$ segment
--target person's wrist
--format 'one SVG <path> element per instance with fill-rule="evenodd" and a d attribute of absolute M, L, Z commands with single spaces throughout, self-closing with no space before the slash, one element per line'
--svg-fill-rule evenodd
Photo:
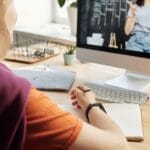
<path fill-rule="evenodd" d="M 94 109 L 99 109 L 103 111 L 105 113 L 107 113 L 102 103 L 95 103 L 91 104 L 91 102 L 87 107 L 85 111 L 85 115 L 88 122 L 90 123 L 89 118 L 89 113 Z"/>
<path fill-rule="evenodd" d="M 97 103 L 96 102 L 94 99 L 93 101 L 89 101 L 84 104 L 84 112 L 86 112 L 87 107 L 91 104 Z"/>

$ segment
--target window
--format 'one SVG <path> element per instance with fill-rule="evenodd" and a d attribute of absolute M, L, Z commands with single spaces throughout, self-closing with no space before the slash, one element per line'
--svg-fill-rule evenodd
<path fill-rule="evenodd" d="M 18 15 L 17 25 L 20 26 L 40 26 L 40 25 L 49 23 L 53 21 L 53 8 L 52 10 L 53 1 L 51 0 L 15 0 L 15 4 Z"/>
<path fill-rule="evenodd" d="M 57 0 L 15 0 L 15 4 L 18 14 L 17 26 L 39 26 L 44 24 L 53 23 L 51 22 L 63 24 L 68 24 L 69 21 L 68 20 L 67 8 L 68 4 L 74 0 L 71 0 L 65 4 L 65 6 L 61 7 L 63 8 L 59 7 Z"/>
<path fill-rule="evenodd" d="M 54 37 L 53 41 L 60 42 L 60 38 L 61 39 L 61 43 L 66 44 L 70 43 L 73 44 L 75 43 L 75 37 L 71 35 L 69 23 L 67 13 L 67 4 L 62 8 L 60 8 L 57 2 L 57 0 L 15 0 L 15 3 L 16 9 L 18 13 L 18 17 L 16 27 L 16 31 L 22 31 L 24 32 L 22 33 L 18 33 L 16 32 L 17 35 L 16 37 L 15 34 L 14 33 L 14 38 L 19 36 L 19 39 L 22 40 L 27 40 L 25 39 L 32 35 L 28 35 L 28 33 L 30 33 L 35 34 L 35 35 L 40 34 L 47 37 L 48 36 L 50 36 L 52 38 Z M 14 40 L 15 41 L 19 40 L 18 39 Z M 33 37 L 34 38 L 34 34 Z"/>

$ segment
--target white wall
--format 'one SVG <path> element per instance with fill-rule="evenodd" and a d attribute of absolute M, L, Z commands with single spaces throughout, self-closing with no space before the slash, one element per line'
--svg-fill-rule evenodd
<path fill-rule="evenodd" d="M 17 11 L 18 15 L 17 26 L 39 26 L 45 24 L 46 24 L 53 21 L 53 11 L 51 6 L 53 2 L 53 0 L 15 0 L 15 4 Z"/>

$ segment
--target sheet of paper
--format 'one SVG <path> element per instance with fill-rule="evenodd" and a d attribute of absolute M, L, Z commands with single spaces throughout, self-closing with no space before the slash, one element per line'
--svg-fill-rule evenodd
<path fill-rule="evenodd" d="M 104 106 L 108 114 L 119 126 L 123 131 L 128 140 L 135 140 L 142 140 L 143 138 L 143 131 L 142 124 L 141 113 L 140 106 L 137 104 L 104 104 Z"/>
<path fill-rule="evenodd" d="M 108 115 L 115 121 L 122 130 L 123 131 L 125 135 L 128 140 L 138 141 L 143 140 L 143 132 L 141 116 L 140 106 L 137 104 L 119 104 L 113 103 L 115 104 L 109 103 L 105 103 L 104 106 L 106 110 Z M 58 105 L 64 110 L 70 112 L 74 115 L 80 118 L 85 121 L 86 121 L 85 115 L 72 106 L 70 105 Z"/>

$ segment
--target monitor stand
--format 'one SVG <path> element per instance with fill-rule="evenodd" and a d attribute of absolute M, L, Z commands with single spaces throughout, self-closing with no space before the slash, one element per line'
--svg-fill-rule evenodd
<path fill-rule="evenodd" d="M 138 91 L 145 92 L 147 88 L 150 88 L 150 76 L 145 76 L 147 75 L 140 74 L 136 72 L 131 72 L 133 71 L 126 70 L 126 72 L 122 75 L 114 79 L 106 81 L 106 85 L 107 84 L 115 86 L 124 88 L 133 90 Z"/>

